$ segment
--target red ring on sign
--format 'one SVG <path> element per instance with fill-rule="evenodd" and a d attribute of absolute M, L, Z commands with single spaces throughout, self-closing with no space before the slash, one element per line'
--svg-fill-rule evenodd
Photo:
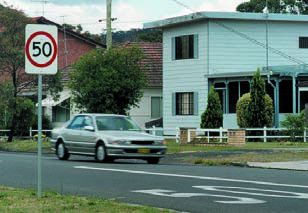
<path fill-rule="evenodd" d="M 31 64 L 37 67 L 39 67 L 43 68 L 48 66 L 52 64 L 56 58 L 57 56 L 57 44 L 55 40 L 52 36 L 52 35 L 46 32 L 42 31 L 39 31 L 32 34 L 31 34 L 26 43 L 25 49 L 26 51 L 26 55 Z M 40 64 L 34 61 L 31 57 L 29 49 L 31 41 L 38 35 L 43 35 L 50 39 L 54 48 L 54 52 L 50 60 L 43 64 Z"/>

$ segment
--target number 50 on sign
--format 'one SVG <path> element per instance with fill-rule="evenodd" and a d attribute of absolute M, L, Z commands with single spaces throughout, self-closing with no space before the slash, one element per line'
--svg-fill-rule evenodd
<path fill-rule="evenodd" d="M 25 62 L 25 69 L 26 73 L 31 74 L 56 74 L 57 70 L 57 60 L 58 44 L 57 46 L 58 37 L 57 33 L 58 31 L 56 26 L 46 25 L 30 24 L 26 26 Z"/>

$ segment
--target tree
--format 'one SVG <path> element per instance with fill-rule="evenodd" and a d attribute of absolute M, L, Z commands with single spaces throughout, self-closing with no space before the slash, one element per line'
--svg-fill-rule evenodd
<path fill-rule="evenodd" d="M 236 109 L 237 123 L 240 128 L 248 128 L 247 120 L 248 120 L 247 116 L 248 112 L 248 107 L 250 100 L 250 93 L 245 93 L 238 101 L 236 107 Z M 267 93 L 265 96 L 265 118 L 266 122 L 265 126 L 267 127 L 271 127 L 272 126 L 273 114 L 273 102 L 269 95 Z"/>
<path fill-rule="evenodd" d="M 306 0 L 302 1 L 294 0 L 286 0 L 282 1 L 278 0 L 268 0 L 268 11 L 271 13 L 286 13 L 297 14 L 299 13 L 304 14 L 308 14 L 308 12 L 306 8 L 307 1 Z M 250 1 L 242 3 L 237 6 L 236 10 L 240 12 L 247 12 L 262 13 L 264 9 L 266 6 L 266 1 L 264 0 L 250 0 Z"/>
<path fill-rule="evenodd" d="M 25 33 L 25 28 L 26 24 L 32 23 L 32 19 L 28 18 L 22 11 L 19 11 L 10 7 L 5 7 L 1 5 L 0 10 L 0 76 L 2 81 L 11 81 L 13 86 L 12 96 L 13 98 L 13 102 L 9 109 L 13 110 L 13 115 L 11 124 L 10 129 L 10 133 L 8 138 L 8 142 L 12 142 L 17 123 L 16 116 L 17 100 L 17 96 L 22 93 L 23 89 L 27 88 L 31 88 L 37 85 L 37 76 L 27 75 L 24 70 L 24 65 L 25 57 L 24 59 Z M 55 95 L 62 90 L 62 87 L 60 79 L 60 73 L 55 76 L 46 77 L 44 82 L 51 83 L 44 88 L 48 90 L 52 87 L 51 93 Z"/>
<path fill-rule="evenodd" d="M 6 127 L 10 116 L 10 111 L 12 108 L 13 103 L 14 99 L 13 94 L 14 88 L 11 82 L 0 82 L 0 120 L 2 124 L 0 126 Z"/>
<path fill-rule="evenodd" d="M 220 101 L 219 96 L 217 92 L 215 92 L 214 87 L 211 87 L 208 95 L 207 106 L 206 110 L 202 113 L 201 118 L 201 122 L 200 124 L 201 128 L 218 128 L 222 127 L 223 123 L 223 114 L 222 107 Z"/>
<path fill-rule="evenodd" d="M 127 114 L 131 107 L 136 106 L 143 95 L 142 89 L 146 86 L 146 80 L 141 68 L 141 61 L 143 58 L 143 54 L 141 49 L 135 46 L 113 48 L 109 50 L 97 49 L 81 57 L 80 61 L 73 65 L 74 71 L 70 76 L 71 80 L 68 86 L 72 89 L 73 99 L 79 109 L 84 109 L 86 112 L 123 114 Z"/>
<path fill-rule="evenodd" d="M 267 124 L 266 120 L 265 101 L 265 83 L 263 79 L 261 77 L 261 72 L 259 68 L 258 68 L 252 79 L 250 90 L 250 100 L 248 105 L 248 109 L 246 117 L 247 119 L 247 123 L 248 127 L 252 128 L 253 127 L 263 127 Z"/>
<path fill-rule="evenodd" d="M 141 34 L 137 35 L 137 38 L 140 40 L 144 42 L 158 42 L 162 43 L 162 31 L 151 31 L 153 32 L 144 33 L 146 34 Z"/>

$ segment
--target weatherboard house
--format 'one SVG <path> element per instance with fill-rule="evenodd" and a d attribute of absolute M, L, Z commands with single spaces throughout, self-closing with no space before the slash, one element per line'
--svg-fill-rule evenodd
<path fill-rule="evenodd" d="M 236 104 L 239 98 L 250 90 L 250 83 L 254 72 L 260 67 L 262 76 L 266 82 L 266 92 L 274 99 L 275 111 L 275 126 L 279 126 L 279 121 L 283 119 L 286 113 L 297 113 L 304 108 L 305 103 L 308 103 L 308 91 L 305 83 L 308 79 L 308 16 L 302 15 L 242 13 L 232 12 L 200 12 L 182 16 L 146 23 L 143 28 L 157 28 L 163 30 L 163 106 L 164 128 L 189 127 L 200 127 L 200 116 L 206 107 L 209 89 L 212 85 L 219 94 L 224 114 L 223 128 L 236 128 Z"/>

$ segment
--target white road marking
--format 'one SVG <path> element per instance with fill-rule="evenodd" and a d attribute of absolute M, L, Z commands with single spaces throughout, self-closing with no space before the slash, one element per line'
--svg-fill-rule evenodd
<path fill-rule="evenodd" d="M 172 193 L 176 191 L 166 190 L 157 189 L 154 189 L 150 190 L 141 190 L 131 191 L 133 192 L 149 194 L 154 195 L 167 197 L 182 198 L 187 198 L 199 196 L 214 197 L 231 199 L 235 199 L 237 201 L 215 201 L 215 202 L 227 204 L 256 204 L 265 203 L 266 201 L 250 198 L 243 197 L 227 196 L 223 195 L 219 195 L 203 193 Z"/>
<path fill-rule="evenodd" d="M 119 169 L 101 168 L 82 166 L 74 166 L 74 168 L 81 169 L 94 170 L 107 171 L 118 172 L 136 174 L 153 175 L 160 176 L 177 177 L 184 178 L 188 178 L 204 180 L 210 180 L 221 181 L 232 182 L 245 183 L 249 183 L 259 185 L 281 186 L 286 187 L 304 188 L 308 188 L 308 185 L 296 185 L 277 183 L 272 182 L 254 181 L 250 180 L 232 179 L 223 178 L 215 177 L 197 176 L 189 175 L 175 174 L 163 173 L 149 172 L 143 171 L 129 170 Z"/>
<path fill-rule="evenodd" d="M 307 199 L 308 199 L 308 195 L 307 193 L 303 193 L 284 191 L 268 190 L 264 189 L 252 188 L 238 187 L 218 186 L 192 186 L 195 188 L 211 191 L 227 192 L 232 193 L 238 194 L 253 195 L 270 197 L 285 198 Z M 268 192 L 277 193 L 275 194 L 271 194 L 259 193 L 261 192 Z M 247 191 L 234 191 L 234 189 L 245 190 Z M 255 192 L 246 192 L 248 191 L 257 191 Z M 227 190 L 230 189 L 232 190 Z"/>

